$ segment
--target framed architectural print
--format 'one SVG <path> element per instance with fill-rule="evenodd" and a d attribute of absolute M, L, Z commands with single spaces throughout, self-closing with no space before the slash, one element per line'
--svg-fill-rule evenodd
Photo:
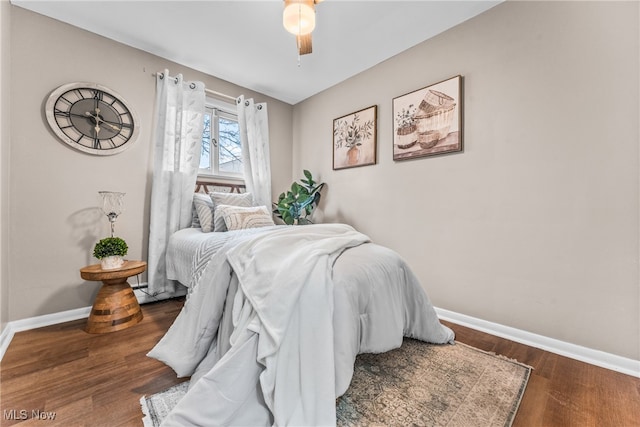
<path fill-rule="evenodd" d="M 393 160 L 401 160 L 463 151 L 462 118 L 462 76 L 459 75 L 398 97 L 393 99 Z"/>
<path fill-rule="evenodd" d="M 376 164 L 376 148 L 377 105 L 375 105 L 364 109 L 333 120 L 333 170 Z"/>

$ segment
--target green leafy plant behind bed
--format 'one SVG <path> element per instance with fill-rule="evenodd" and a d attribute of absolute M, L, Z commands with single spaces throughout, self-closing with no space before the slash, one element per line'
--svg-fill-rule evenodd
<path fill-rule="evenodd" d="M 110 256 L 125 256 L 128 251 L 128 247 L 125 241 L 118 237 L 109 237 L 99 241 L 95 246 L 93 254 L 95 258 L 100 259 Z"/>
<path fill-rule="evenodd" d="M 275 208 L 273 212 L 277 217 L 282 219 L 288 225 L 299 224 L 297 225 L 310 224 L 311 222 L 308 218 L 321 199 L 321 191 L 326 183 L 318 183 L 313 179 L 312 174 L 307 170 L 303 170 L 305 179 L 300 179 L 301 183 L 294 181 L 291 186 L 291 189 L 285 193 L 281 193 L 277 203 L 273 203 Z"/>

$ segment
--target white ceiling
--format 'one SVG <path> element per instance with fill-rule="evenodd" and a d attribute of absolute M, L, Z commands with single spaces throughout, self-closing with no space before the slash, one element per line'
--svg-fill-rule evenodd
<path fill-rule="evenodd" d="M 326 0 L 316 6 L 317 25 L 313 33 L 313 53 L 298 58 L 295 37 L 285 31 L 282 25 L 283 2 L 279 0 L 245 1 L 173 1 L 35 0 L 11 0 L 13 4 L 56 19 L 267 95 L 291 104 L 295 104 L 381 62 L 494 6 L 503 0 L 479 1 L 362 1 Z"/>

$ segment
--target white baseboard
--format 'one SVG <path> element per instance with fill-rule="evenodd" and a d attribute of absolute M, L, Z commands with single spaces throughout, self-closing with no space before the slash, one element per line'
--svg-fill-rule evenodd
<path fill-rule="evenodd" d="M 75 309 L 8 322 L 0 335 L 0 361 L 1 361 L 15 333 L 80 319 L 88 318 L 92 307 L 86 307 Z M 154 297 L 145 292 L 144 289 L 133 289 L 139 303 L 142 304 L 185 295 L 187 288 L 179 286 L 177 291 L 173 293 L 162 294 L 162 298 Z M 140 285 L 145 286 L 146 282 Z"/>
<path fill-rule="evenodd" d="M 0 359 L 1 361 L 15 333 L 19 332 L 71 321 L 89 317 L 91 307 L 85 307 L 76 309 L 50 314 L 12 321 L 7 323 L 0 337 Z"/>
<path fill-rule="evenodd" d="M 1 361 L 15 333 L 12 328 L 11 321 L 5 325 L 0 336 L 0 361 Z"/>
<path fill-rule="evenodd" d="M 439 318 L 463 326 L 523 344 L 594 365 L 640 378 L 640 361 L 573 344 L 514 328 L 468 316 L 440 308 L 435 308 Z"/>
<path fill-rule="evenodd" d="M 503 338 L 591 364 L 640 378 L 640 361 L 631 359 L 569 343 L 518 329 L 487 321 L 436 307 L 436 312 L 441 319 Z M 89 317 L 91 306 L 67 311 L 8 322 L 0 335 L 0 361 L 1 361 L 15 333 L 18 332 Z M 135 293 L 140 303 L 157 301 L 158 299 L 136 289 Z M 170 297 L 183 295 L 186 288 L 182 288 Z"/>

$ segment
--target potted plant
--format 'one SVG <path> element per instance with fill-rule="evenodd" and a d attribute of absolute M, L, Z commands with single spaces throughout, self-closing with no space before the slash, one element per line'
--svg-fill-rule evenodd
<path fill-rule="evenodd" d="M 297 224 L 300 225 L 313 223 L 308 218 L 311 214 L 314 208 L 318 205 L 321 196 L 320 192 L 325 184 L 323 183 L 318 184 L 313 178 L 311 173 L 307 170 L 304 170 L 305 179 L 301 179 L 302 184 L 294 181 L 291 186 L 291 189 L 285 193 L 281 193 L 277 203 L 273 203 L 274 207 L 273 213 L 279 218 L 289 225 Z"/>
<path fill-rule="evenodd" d="M 416 109 L 412 103 L 406 108 L 402 108 L 402 110 L 396 114 L 397 135 L 396 142 L 399 149 L 406 149 L 412 147 L 416 142 L 416 133 L 417 127 L 415 115 Z"/>
<path fill-rule="evenodd" d="M 347 147 L 347 163 L 353 165 L 357 163 L 360 153 L 359 145 L 361 147 L 363 140 L 371 137 L 374 124 L 372 120 L 369 120 L 361 124 L 359 114 L 354 114 L 351 122 L 344 120 L 339 121 L 334 129 L 334 133 L 336 144 L 336 148 Z"/>
<path fill-rule="evenodd" d="M 124 263 L 123 257 L 128 253 L 128 246 L 124 240 L 118 237 L 109 237 L 101 240 L 95 245 L 93 253 L 94 257 L 101 260 L 101 268 L 104 270 L 115 269 L 121 267 Z"/>

